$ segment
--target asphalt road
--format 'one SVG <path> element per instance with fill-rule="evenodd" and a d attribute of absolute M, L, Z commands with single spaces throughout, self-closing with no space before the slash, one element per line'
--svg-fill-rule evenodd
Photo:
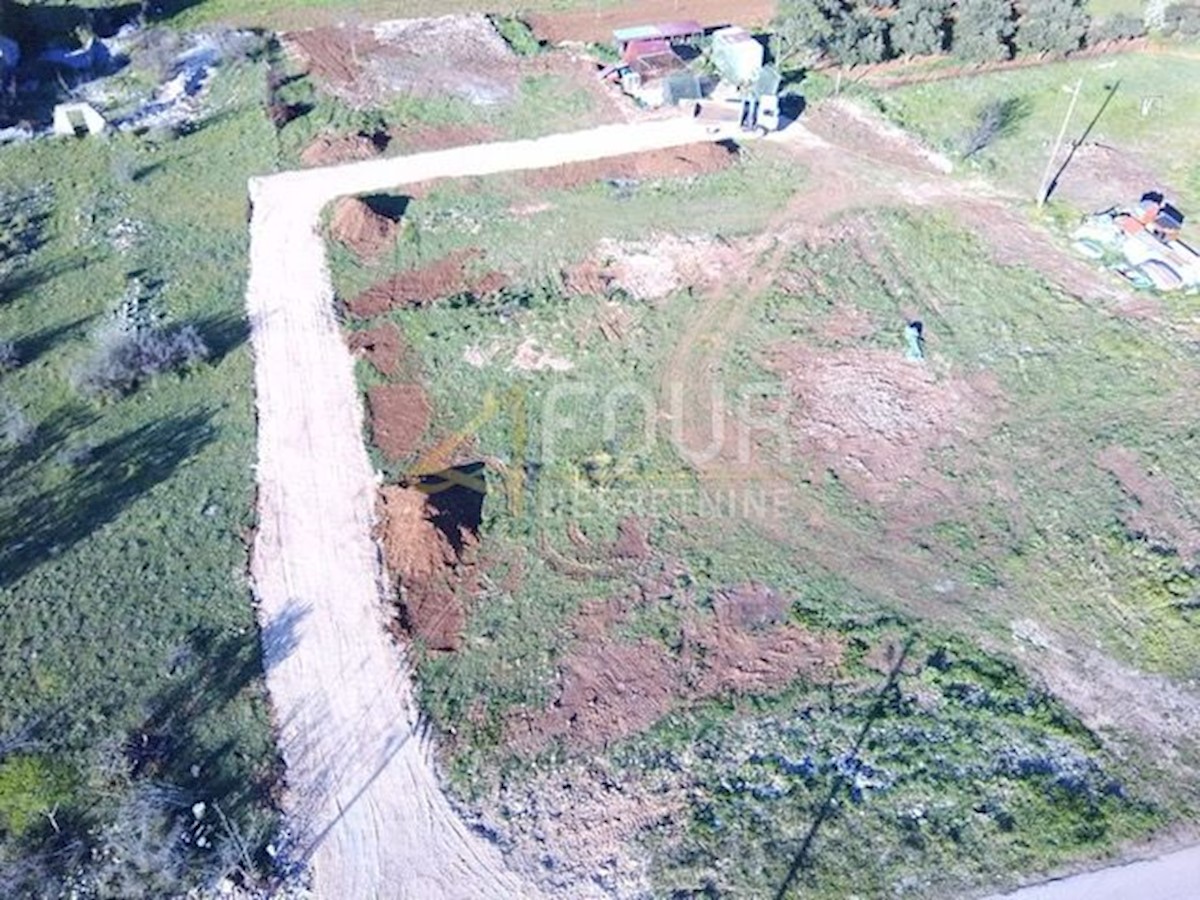
<path fill-rule="evenodd" d="M 1200 846 L 1194 846 L 1153 859 L 1119 865 L 1024 888 L 1012 893 L 992 896 L 985 900 L 1198 900 L 1200 896 Z"/>

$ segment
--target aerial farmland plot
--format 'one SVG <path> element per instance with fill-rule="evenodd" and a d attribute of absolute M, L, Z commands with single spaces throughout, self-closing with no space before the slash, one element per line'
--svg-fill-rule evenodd
<path fill-rule="evenodd" d="M 123 39 L 129 65 L 68 86 L 111 121 L 105 136 L 40 134 L 53 84 L 29 88 L 0 162 L 0 896 L 489 897 L 991 897 L 1019 885 L 1188 845 L 1200 800 L 1200 520 L 1196 295 L 1139 288 L 1071 247 L 1080 216 L 1160 190 L 1186 213 L 1196 205 L 1195 145 L 1188 43 L 942 78 L 934 64 L 797 74 L 784 93 L 804 115 L 767 138 L 641 106 L 596 74 L 614 61 L 605 35 L 642 17 L 720 19 L 720 4 L 547 4 L 483 11 L 470 4 L 266 4 L 252 12 L 213 0 L 134 23 Z M 1071 88 L 1084 79 L 1048 202 L 1034 204 Z M 164 86 L 203 58 L 203 86 L 168 103 Z M 747 3 L 740 25 L 763 26 L 777 10 Z M 980 139 L 989 107 L 1008 117 Z"/>

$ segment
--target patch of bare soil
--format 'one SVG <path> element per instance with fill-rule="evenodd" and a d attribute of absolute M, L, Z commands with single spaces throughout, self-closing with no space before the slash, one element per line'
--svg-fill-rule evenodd
<path fill-rule="evenodd" d="M 442 150 L 455 147 L 491 142 L 499 139 L 501 135 L 496 127 L 480 124 L 458 124 L 429 125 L 423 124 L 398 126 L 389 131 L 390 137 L 407 152 L 420 152 Z"/>
<path fill-rule="evenodd" d="M 951 488 L 932 468 L 931 452 L 974 438 L 986 429 L 988 415 L 998 403 L 989 386 L 950 376 L 938 377 L 927 364 L 905 359 L 901 353 L 874 349 L 841 349 L 826 353 L 801 344 L 782 344 L 767 351 L 768 364 L 784 378 L 794 401 L 790 417 L 799 444 L 800 458 L 812 461 L 811 477 L 819 480 L 826 468 L 863 499 L 877 503 L 898 500 L 907 485 L 915 483 L 943 497 L 951 494 Z"/>
<path fill-rule="evenodd" d="M 953 168 L 949 160 L 921 144 L 915 137 L 851 103 L 845 103 L 835 99 L 821 104 L 805 117 L 805 126 L 814 133 L 840 145 L 862 147 L 873 160 L 892 166 L 930 173 L 948 173 Z"/>
<path fill-rule="evenodd" d="M 635 3 L 627 0 L 621 4 L 604 8 L 588 6 L 575 11 L 531 13 L 525 18 L 540 40 L 556 43 L 570 41 L 611 44 L 613 29 L 651 22 L 693 19 L 710 28 L 727 24 L 750 26 L 766 25 L 774 16 L 777 6 L 775 0 L 741 0 L 737 4 L 722 0 L 639 0 Z"/>
<path fill-rule="evenodd" d="M 485 15 L 473 14 L 422 19 L 394 20 L 369 25 L 345 24 L 289 32 L 283 36 L 285 46 L 304 60 L 313 76 L 332 94 L 355 106 L 369 106 L 399 94 L 427 97 L 455 96 L 483 106 L 505 102 L 515 96 L 518 76 L 515 57 Z"/>
<path fill-rule="evenodd" d="M 347 135 L 325 134 L 320 135 L 300 153 L 300 162 L 307 167 L 317 167 L 371 159 L 380 155 L 388 147 L 389 139 L 386 134 L 374 135 L 359 132 Z"/>
<path fill-rule="evenodd" d="M 370 412 L 373 441 L 388 460 L 399 461 L 411 454 L 418 446 L 430 422 L 431 408 L 425 390 L 418 384 L 382 384 L 373 386 L 368 391 L 368 404 Z"/>
<path fill-rule="evenodd" d="M 347 335 L 347 342 L 351 351 L 363 357 L 385 376 L 395 375 L 398 371 L 406 346 L 398 327 L 392 323 L 387 323 L 377 327 L 351 332 Z"/>
<path fill-rule="evenodd" d="M 601 747 L 644 730 L 681 702 L 730 693 L 757 693 L 781 687 L 801 677 L 826 678 L 842 661 L 843 644 L 833 636 L 819 635 L 784 620 L 791 602 L 758 584 L 733 586 L 714 597 L 714 614 L 702 614 L 692 597 L 671 601 L 685 603 L 680 652 L 674 653 L 659 641 L 643 638 L 631 642 L 612 635 L 613 628 L 627 621 L 635 605 L 661 592 L 645 583 L 629 597 L 583 604 L 574 622 L 577 644 L 560 663 L 558 695 L 550 707 L 514 715 L 509 724 L 509 741 L 523 753 L 533 753 L 558 739 L 577 749 Z"/>
<path fill-rule="evenodd" d="M 1078 147 L 1056 185 L 1055 196 L 1069 200 L 1087 211 L 1100 211 L 1116 206 L 1134 203 L 1147 191 L 1159 190 L 1169 197 L 1175 192 L 1133 154 L 1116 147 L 1092 141 Z"/>
<path fill-rule="evenodd" d="M 376 258 L 394 243 L 400 225 L 399 221 L 376 211 L 360 198 L 346 197 L 336 202 L 330 222 L 330 235 L 345 246 L 361 259 L 368 261 Z"/>
<path fill-rule="evenodd" d="M 1168 762 L 1178 760 L 1180 747 L 1194 742 L 1195 735 L 1200 732 L 1200 699 L 1194 691 L 1183 688 L 1167 677 L 1146 674 L 1114 660 L 1071 635 L 1058 634 L 1031 618 L 1011 622 L 1012 647 L 1019 659 L 1040 676 L 1049 691 L 1069 704 L 1088 728 L 1107 737 L 1106 745 L 1133 759 L 1153 758 Z"/>
<path fill-rule="evenodd" d="M 386 486 L 380 490 L 378 534 L 388 571 L 399 584 L 404 628 L 411 636 L 421 640 L 430 650 L 453 651 L 460 646 L 473 581 L 474 557 L 479 540 L 472 529 L 456 523 L 447 528 L 433 497 L 415 487 Z"/>
<path fill-rule="evenodd" d="M 498 291 L 507 284 L 507 277 L 496 271 L 476 271 L 475 263 L 484 255 L 477 248 L 456 251 L 441 259 L 419 268 L 401 272 L 367 289 L 347 303 L 350 313 L 361 318 L 370 318 L 394 308 L 428 305 L 439 300 L 464 294 L 483 296 Z"/>
<path fill-rule="evenodd" d="M 1196 512 L 1191 509 L 1181 494 L 1166 477 L 1145 468 L 1137 454 L 1127 448 L 1112 446 L 1101 451 L 1096 458 L 1097 464 L 1116 478 L 1123 491 L 1132 502 L 1123 512 L 1122 519 L 1128 531 L 1162 549 L 1177 552 L 1185 562 L 1190 563 L 1200 558 L 1200 525 Z"/>
<path fill-rule="evenodd" d="M 672 148 L 615 156 L 603 159 L 578 162 L 524 172 L 520 178 L 528 188 L 535 191 L 554 190 L 568 190 L 602 180 L 641 180 L 688 177 L 718 171 L 733 165 L 737 158 L 737 148 L 731 145 L 711 143 L 703 143 Z"/>
<path fill-rule="evenodd" d="M 633 241 L 601 240 L 591 258 L 567 267 L 561 273 L 564 288 L 572 294 L 603 296 L 615 290 L 622 290 L 636 299 L 651 301 L 661 299 L 683 287 L 708 287 L 718 283 L 734 272 L 744 269 L 746 264 L 745 248 L 739 244 L 706 236 L 684 236 L 664 234 Z"/>

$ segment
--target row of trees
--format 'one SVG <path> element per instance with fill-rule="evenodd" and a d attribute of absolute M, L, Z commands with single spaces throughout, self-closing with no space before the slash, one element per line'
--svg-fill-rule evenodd
<path fill-rule="evenodd" d="M 844 0 L 782 0 L 775 26 L 780 44 L 780 58 L 785 64 L 806 65 L 824 56 L 846 65 L 880 62 L 894 57 L 950 53 L 968 62 L 980 62 L 1007 59 L 1018 53 L 1064 53 L 1080 49 L 1089 38 L 1090 19 L 1081 0 L 1024 0 L 1018 12 L 1013 0 L 879 0 L 858 4 Z M 1123 18 L 1091 33 L 1090 38 L 1127 37 L 1142 33 L 1141 21 Z"/>

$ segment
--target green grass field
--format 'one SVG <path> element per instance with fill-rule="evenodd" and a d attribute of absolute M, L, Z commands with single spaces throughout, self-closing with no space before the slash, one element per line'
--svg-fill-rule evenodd
<path fill-rule="evenodd" d="M 1119 55 L 974 76 L 903 87 L 870 94 L 871 99 L 887 116 L 953 156 L 957 156 L 979 110 L 990 101 L 1016 100 L 1021 111 L 1009 130 L 975 158 L 974 165 L 1003 185 L 1013 188 L 1032 199 L 1078 78 L 1084 83 L 1067 140 L 1077 139 L 1100 108 L 1112 84 L 1120 85 L 1087 140 L 1118 147 L 1140 165 L 1177 189 L 1183 210 L 1200 208 L 1200 165 L 1196 161 L 1200 143 L 1190 113 L 1200 101 L 1200 60 L 1188 55 L 1187 48 L 1167 48 L 1158 53 Z M 1133 198 L 1113 198 L 1114 203 L 1130 202 Z"/>
<path fill-rule="evenodd" d="M 0 377 L 0 394 L 33 429 L 19 444 L 0 446 L 0 696 L 0 737 L 19 743 L 26 777 L 12 784 L 0 778 L 0 862 L 14 891 L 21 871 L 31 878 L 28 896 L 50 891 L 33 864 L 45 856 L 64 869 L 62 856 L 88 828 L 110 845 L 97 862 L 95 877 L 118 895 L 177 890 L 244 863 L 212 810 L 219 805 L 254 855 L 270 834 L 276 766 L 262 684 L 259 644 L 245 571 L 253 510 L 254 415 L 243 301 L 247 254 L 245 179 L 272 166 L 276 143 L 261 104 L 262 67 L 246 63 L 218 78 L 212 99 L 217 114 L 193 135 L 38 141 L 4 148 L 0 187 L 7 233 L 24 232 L 33 251 L 6 260 L 0 291 L 0 337 L 15 343 L 22 366 Z M 189 374 L 160 376 L 127 398 L 106 402 L 82 400 L 71 381 L 91 349 L 93 334 L 110 320 L 124 297 L 135 297 L 142 312 L 168 325 L 195 323 L 211 350 L 211 360 Z M 190 806 L 208 803 L 209 850 L 180 840 L 193 825 Z M 47 814 L 55 813 L 63 834 L 56 835 Z M 42 201 L 22 200 L 32 189 Z"/>

